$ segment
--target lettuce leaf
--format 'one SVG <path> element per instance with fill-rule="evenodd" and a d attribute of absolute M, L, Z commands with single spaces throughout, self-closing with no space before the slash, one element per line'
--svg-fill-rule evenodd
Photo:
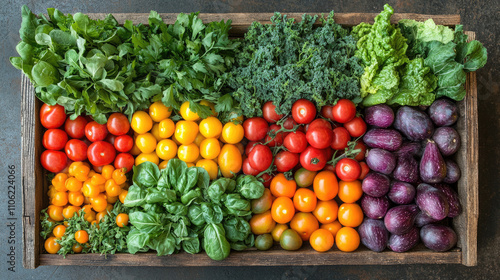
<path fill-rule="evenodd" d="M 408 41 L 407 42 L 409 46 L 407 54 L 410 58 L 414 58 L 418 55 L 421 55 L 425 52 L 426 42 L 435 41 L 441 42 L 445 44 L 452 41 L 454 38 L 454 34 L 453 30 L 448 27 L 440 25 L 436 25 L 432 19 L 428 19 L 428 20 L 424 22 L 419 22 L 414 20 L 404 19 L 399 21 L 398 26 L 401 30 L 402 33 Z"/>

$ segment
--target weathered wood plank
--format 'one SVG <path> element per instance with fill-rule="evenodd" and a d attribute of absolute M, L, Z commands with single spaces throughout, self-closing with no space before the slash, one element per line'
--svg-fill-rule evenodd
<path fill-rule="evenodd" d="M 461 252 L 457 249 L 448 252 L 438 253 L 426 249 L 421 246 L 409 252 L 399 253 L 388 251 L 377 253 L 363 247 L 354 252 L 346 253 L 336 250 L 323 253 L 318 253 L 308 245 L 297 251 L 285 251 L 279 248 L 273 248 L 268 251 L 249 250 L 241 252 L 231 252 L 230 256 L 223 261 L 213 261 L 204 253 L 193 255 L 183 252 L 175 255 L 158 257 L 155 253 L 143 253 L 134 255 L 126 254 L 109 255 L 105 257 L 97 254 L 81 254 L 67 255 L 65 260 L 60 255 L 41 254 L 41 265 L 67 265 L 102 266 L 163 266 L 167 267 L 198 266 L 276 266 L 303 265 L 386 265 L 409 264 L 434 264 L 461 263 Z"/>
<path fill-rule="evenodd" d="M 462 144 L 456 158 L 457 162 L 461 168 L 462 176 L 458 183 L 458 191 L 463 210 L 463 213 L 454 219 L 453 223 L 458 235 L 459 241 L 458 246 L 462 248 L 462 264 L 469 266 L 473 266 L 477 265 L 477 237 L 478 215 L 479 210 L 478 202 L 479 198 L 478 193 L 478 123 L 477 100 L 477 92 L 476 73 L 468 73 L 466 84 L 467 95 L 463 101 L 459 102 L 460 117 L 457 123 L 457 130 L 460 135 Z M 464 32 L 469 36 L 469 40 L 475 39 L 475 32 Z"/>

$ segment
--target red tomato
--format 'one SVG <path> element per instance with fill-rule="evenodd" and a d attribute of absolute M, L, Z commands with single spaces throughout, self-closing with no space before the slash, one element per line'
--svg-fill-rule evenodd
<path fill-rule="evenodd" d="M 304 99 L 299 99 L 293 104 L 292 109 L 292 116 L 295 121 L 299 124 L 305 124 L 309 123 L 315 119 L 316 115 L 316 107 L 311 101 Z"/>
<path fill-rule="evenodd" d="M 65 148 L 66 155 L 73 161 L 83 161 L 87 159 L 87 151 L 88 147 L 83 141 L 76 139 L 71 139 L 66 143 Z"/>
<path fill-rule="evenodd" d="M 134 165 L 134 157 L 129 153 L 124 152 L 117 155 L 114 161 L 114 167 L 117 169 L 126 168 L 126 171 L 127 173 L 131 171 Z"/>
<path fill-rule="evenodd" d="M 333 106 L 330 105 L 326 105 L 321 108 L 321 113 L 320 111 L 321 116 L 332 121 L 335 121 L 332 114 L 332 110 Z"/>
<path fill-rule="evenodd" d="M 282 124 L 285 129 L 292 129 L 297 125 L 298 125 L 296 121 L 292 118 L 294 117 L 288 116 L 290 117 L 287 117 L 283 123 L 284 124 Z"/>
<path fill-rule="evenodd" d="M 85 134 L 85 127 L 87 123 L 86 119 L 82 116 L 78 116 L 75 120 L 71 120 L 70 118 L 67 119 L 65 123 L 65 130 L 69 137 L 76 139 L 84 138 Z"/>
<path fill-rule="evenodd" d="M 322 169 L 324 170 L 333 172 L 335 175 L 335 166 L 331 165 L 332 164 L 328 164 Z"/>
<path fill-rule="evenodd" d="M 325 153 L 321 150 L 313 147 L 312 146 L 308 146 L 300 155 L 300 162 L 302 166 L 306 169 L 310 171 L 317 171 L 323 169 L 326 164 L 327 160 Z"/>
<path fill-rule="evenodd" d="M 299 162 L 299 154 L 290 152 L 291 151 L 280 151 L 276 156 L 274 162 L 275 166 L 276 165 L 278 173 L 279 172 L 286 172 L 292 170 Z"/>
<path fill-rule="evenodd" d="M 58 173 L 64 169 L 66 167 L 67 163 L 67 157 L 65 153 L 60 151 L 46 150 L 42 153 L 41 158 L 41 163 L 44 168 L 50 172 L 54 173 Z"/>
<path fill-rule="evenodd" d="M 368 166 L 365 162 L 359 162 L 359 163 L 361 170 L 360 175 L 358 179 L 359 180 L 363 180 L 369 172 L 370 170 Z"/>
<path fill-rule="evenodd" d="M 346 99 L 341 99 L 333 106 L 332 111 L 332 115 L 335 121 L 339 122 L 340 123 L 346 123 L 353 119 L 355 117 L 356 111 L 356 107 L 354 103 L 350 100 Z"/>
<path fill-rule="evenodd" d="M 246 146 L 245 149 L 245 153 L 246 155 L 250 154 L 251 150 L 253 149 L 254 145 L 258 143 L 259 142 L 253 141 L 249 141 Z"/>
<path fill-rule="evenodd" d="M 301 153 L 306 148 L 308 144 L 307 141 L 306 136 L 303 132 L 299 131 L 295 131 L 288 134 L 284 139 L 283 144 L 290 152 L 295 153 Z"/>
<path fill-rule="evenodd" d="M 105 139 L 103 140 L 105 141 L 113 145 L 114 145 L 114 144 L 116 137 L 115 135 L 108 133 Z"/>
<path fill-rule="evenodd" d="M 129 135 L 122 135 L 115 138 L 114 145 L 115 149 L 119 152 L 129 152 L 132 148 L 134 143 L 133 138 Z"/>
<path fill-rule="evenodd" d="M 324 149 L 330 146 L 332 142 L 333 138 L 333 132 L 331 128 L 324 127 L 320 126 L 314 126 L 316 127 L 309 128 L 306 134 L 306 138 L 308 143 L 315 148 L 320 149 Z"/>
<path fill-rule="evenodd" d="M 367 147 L 366 146 L 362 141 L 358 141 L 355 146 L 354 149 L 360 149 L 361 151 L 356 155 L 354 159 L 358 161 L 358 162 L 363 160 L 365 157 Z"/>
<path fill-rule="evenodd" d="M 249 159 L 247 158 L 245 158 L 242 163 L 242 170 L 244 174 L 250 175 L 257 176 L 260 172 L 252 167 L 249 162 Z"/>
<path fill-rule="evenodd" d="M 61 127 L 64 123 L 66 119 L 66 115 L 65 110 L 63 106 L 57 104 L 53 106 L 45 104 L 43 104 L 40 110 L 40 119 L 42 126 L 48 129 Z"/>
<path fill-rule="evenodd" d="M 324 149 L 323 150 L 327 159 L 328 162 L 332 157 L 334 152 L 333 149 L 332 150 L 329 146 L 328 148 Z"/>
<path fill-rule="evenodd" d="M 49 150 L 60 150 L 64 148 L 68 139 L 67 133 L 60 129 L 48 129 L 44 134 L 42 143 L 45 148 Z"/>
<path fill-rule="evenodd" d="M 367 126 L 363 119 L 360 117 L 354 117 L 352 120 L 344 124 L 344 126 L 352 137 L 359 137 L 365 134 L 366 130 L 367 130 Z"/>
<path fill-rule="evenodd" d="M 275 123 L 283 117 L 283 114 L 280 115 L 276 113 L 275 108 L 276 110 L 276 106 L 275 106 L 272 101 L 269 101 L 265 103 L 262 110 L 263 112 L 263 116 L 266 121 L 270 123 Z"/>
<path fill-rule="evenodd" d="M 252 167 L 260 172 L 266 170 L 272 163 L 273 159 L 273 155 L 271 149 L 267 146 L 261 144 L 257 144 L 251 151 L 248 156 L 249 162 Z"/>
<path fill-rule="evenodd" d="M 333 130 L 333 139 L 331 143 L 331 148 L 335 150 L 344 150 L 348 145 L 349 140 L 350 142 L 351 137 L 348 131 L 343 127 L 338 127 L 334 129 Z"/>
<path fill-rule="evenodd" d="M 254 117 L 248 119 L 244 121 L 243 126 L 244 130 L 244 134 L 247 139 L 251 141 L 258 141 L 262 139 L 267 135 L 268 129 L 269 127 L 267 122 L 264 118 L 258 117 Z"/>
<path fill-rule="evenodd" d="M 108 133 L 107 129 L 105 124 L 101 125 L 94 121 L 88 123 L 85 127 L 85 134 L 88 140 L 92 142 L 101 141 L 105 139 Z"/>
<path fill-rule="evenodd" d="M 360 177 L 361 172 L 361 168 L 359 164 L 356 160 L 348 158 L 344 158 L 339 161 L 336 165 L 336 174 L 340 180 L 348 182 L 356 180 Z"/>
<path fill-rule="evenodd" d="M 281 130 L 281 126 L 275 124 L 271 124 L 273 125 L 270 125 L 268 134 L 266 136 L 264 142 L 270 142 L 266 145 L 270 147 L 281 146 L 283 143 L 283 139 L 284 137 L 283 132 L 276 133 L 280 128 Z"/>
<path fill-rule="evenodd" d="M 271 175 L 267 173 L 265 173 L 259 177 L 263 179 L 263 185 L 267 188 L 269 188 L 272 180 L 274 177 L 274 175 Z"/>
<path fill-rule="evenodd" d="M 110 143 L 103 141 L 96 141 L 89 146 L 87 151 L 87 155 L 89 160 L 92 165 L 97 166 L 107 165 L 112 163 L 115 158 L 116 154 L 114 147 Z"/>
<path fill-rule="evenodd" d="M 309 123 L 311 124 L 306 125 L 307 129 L 304 131 L 308 132 L 307 131 L 316 127 L 324 127 L 329 129 L 332 130 L 332 126 L 330 122 L 324 119 L 320 118 L 319 118 Z"/>
<path fill-rule="evenodd" d="M 112 134 L 118 136 L 126 134 L 129 131 L 130 127 L 130 123 L 128 119 L 124 114 L 120 113 L 114 113 L 108 118 L 107 123 L 107 130 Z"/>

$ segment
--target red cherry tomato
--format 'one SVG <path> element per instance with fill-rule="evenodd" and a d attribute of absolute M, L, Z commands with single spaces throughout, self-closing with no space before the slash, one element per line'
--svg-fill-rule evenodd
<path fill-rule="evenodd" d="M 335 175 L 335 166 L 334 166 L 330 164 L 326 164 L 324 168 L 322 169 L 324 170 L 333 172 Z"/>
<path fill-rule="evenodd" d="M 350 142 L 351 137 L 348 131 L 343 127 L 338 127 L 334 129 L 333 130 L 333 138 L 331 144 L 331 148 L 335 150 L 344 150 L 348 145 L 349 140 Z"/>
<path fill-rule="evenodd" d="M 294 117 L 288 116 L 290 117 L 287 117 L 283 123 L 284 124 L 282 124 L 285 129 L 292 129 L 297 125 L 298 125 L 296 121 L 292 118 Z"/>
<path fill-rule="evenodd" d="M 119 152 L 128 152 L 132 149 L 134 142 L 133 138 L 129 135 L 122 135 L 115 138 L 114 145 L 115 149 Z"/>
<path fill-rule="evenodd" d="M 128 119 L 124 114 L 120 113 L 112 113 L 108 119 L 107 124 L 107 130 L 112 134 L 118 136 L 127 134 L 130 128 L 130 123 Z"/>
<path fill-rule="evenodd" d="M 333 117 L 332 110 L 333 106 L 329 105 L 326 105 L 321 108 L 321 113 L 320 111 L 321 116 L 332 121 L 335 121 Z"/>
<path fill-rule="evenodd" d="M 84 138 L 85 134 L 85 127 L 87 123 L 86 119 L 82 116 L 78 116 L 74 121 L 69 118 L 68 117 L 65 123 L 65 130 L 69 137 L 76 139 Z"/>
<path fill-rule="evenodd" d="M 352 137 L 359 137 L 365 134 L 366 130 L 367 130 L 367 126 L 364 120 L 360 117 L 354 117 L 352 120 L 344 124 L 344 126 Z"/>
<path fill-rule="evenodd" d="M 324 127 L 329 129 L 332 130 L 332 126 L 330 122 L 324 119 L 319 118 L 309 123 L 311 124 L 306 125 L 307 127 L 306 132 L 311 129 L 317 127 Z"/>
<path fill-rule="evenodd" d="M 304 99 L 299 99 L 293 104 L 292 109 L 292 116 L 295 121 L 299 124 L 305 124 L 309 123 L 315 119 L 316 115 L 316 107 L 311 101 Z"/>
<path fill-rule="evenodd" d="M 301 153 L 308 146 L 308 142 L 307 141 L 306 136 L 303 132 L 299 131 L 295 131 L 288 134 L 285 138 L 283 142 L 283 144 L 290 152 L 295 153 Z"/>
<path fill-rule="evenodd" d="M 274 175 L 271 175 L 267 173 L 265 173 L 259 177 L 262 178 L 263 182 L 263 185 L 267 188 L 269 188 L 272 180 L 274 177 Z"/>
<path fill-rule="evenodd" d="M 365 144 L 361 141 L 358 141 L 355 146 L 354 149 L 360 149 L 361 151 L 356 155 L 354 159 L 358 161 L 359 162 L 363 160 L 364 160 L 367 148 Z"/>
<path fill-rule="evenodd" d="M 61 127 L 64 123 L 66 119 L 66 115 L 65 110 L 63 106 L 57 104 L 53 106 L 45 104 L 43 104 L 40 110 L 40 119 L 42 126 L 48 129 Z"/>
<path fill-rule="evenodd" d="M 260 142 L 253 141 L 249 141 L 245 147 L 245 153 L 246 155 L 250 154 L 250 153 L 253 148 L 255 144 L 259 143 Z"/>
<path fill-rule="evenodd" d="M 251 141 L 258 141 L 262 139 L 267 135 L 268 129 L 269 127 L 267 122 L 264 118 L 258 117 L 254 117 L 248 119 L 244 121 L 243 126 L 244 130 L 244 134 L 247 139 Z"/>
<path fill-rule="evenodd" d="M 116 139 L 117 136 L 114 135 L 110 133 L 109 132 L 104 140 L 105 141 L 113 145 L 114 145 L 114 143 Z"/>
<path fill-rule="evenodd" d="M 299 154 L 290 152 L 291 151 L 281 151 L 275 156 L 274 165 L 276 165 L 278 173 L 279 172 L 286 172 L 292 170 L 299 162 Z"/>
<path fill-rule="evenodd" d="M 283 117 L 283 114 L 277 114 L 275 108 L 276 110 L 276 106 L 275 106 L 272 101 L 269 101 L 265 103 L 262 110 L 263 112 L 263 116 L 266 121 L 270 123 L 275 123 Z"/>
<path fill-rule="evenodd" d="M 103 141 L 96 141 L 89 146 L 87 151 L 87 155 L 89 160 L 92 165 L 97 166 L 107 165 L 112 163 L 115 158 L 116 154 L 114 147 L 110 143 Z"/>
<path fill-rule="evenodd" d="M 50 172 L 54 173 L 58 173 L 60 172 L 66 167 L 68 159 L 65 153 L 61 151 L 45 150 L 42 154 L 40 159 L 43 167 Z"/>
<path fill-rule="evenodd" d="M 365 162 L 359 162 L 360 168 L 361 168 L 361 172 L 359 177 L 358 180 L 363 180 L 369 172 L 370 170 L 368 166 Z"/>
<path fill-rule="evenodd" d="M 45 148 L 49 150 L 60 150 L 64 148 L 68 139 L 66 132 L 60 129 L 48 129 L 44 134 L 42 143 Z"/>
<path fill-rule="evenodd" d="M 242 163 L 242 170 L 244 174 L 250 175 L 257 176 L 260 172 L 252 167 L 249 162 L 249 159 L 247 158 L 245 158 Z"/>
<path fill-rule="evenodd" d="M 300 155 L 300 162 L 302 166 L 306 169 L 310 171 L 318 171 L 322 169 L 323 169 L 326 164 L 327 160 L 326 156 L 323 150 L 318 149 L 311 146 L 308 146 Z"/>
<path fill-rule="evenodd" d="M 336 174 L 341 181 L 345 181 L 348 182 L 353 181 L 358 179 L 361 173 L 361 168 L 359 164 L 356 160 L 348 158 L 344 158 L 337 162 L 335 169 L 336 169 Z"/>
<path fill-rule="evenodd" d="M 267 146 L 260 144 L 258 144 L 252 149 L 248 156 L 249 162 L 252 167 L 260 172 L 266 170 L 272 164 L 273 158 L 272 152 L 270 148 Z"/>
<path fill-rule="evenodd" d="M 324 149 L 323 150 L 327 159 L 328 162 L 332 157 L 334 152 L 332 148 L 329 147 Z"/>
<path fill-rule="evenodd" d="M 306 138 L 308 143 L 312 146 L 318 149 L 323 149 L 327 148 L 331 145 L 333 138 L 333 132 L 331 128 L 329 128 L 321 126 L 314 126 L 316 127 L 309 128 L 306 134 Z"/>
<path fill-rule="evenodd" d="M 65 148 L 66 155 L 73 161 L 83 161 L 87 159 L 87 152 L 88 146 L 83 141 L 76 139 L 71 139 L 66 143 Z"/>
<path fill-rule="evenodd" d="M 346 99 L 341 99 L 333 106 L 332 110 L 332 114 L 335 121 L 341 123 L 346 123 L 353 119 L 355 117 L 356 111 L 356 107 L 354 103 L 350 100 Z"/>
<path fill-rule="evenodd" d="M 131 171 L 134 165 L 134 157 L 129 153 L 124 152 L 126 153 L 121 153 L 117 155 L 114 161 L 114 167 L 117 169 L 125 168 L 127 173 Z"/>
<path fill-rule="evenodd" d="M 107 129 L 105 124 L 98 124 L 97 122 L 93 121 L 87 124 L 85 128 L 85 134 L 88 140 L 92 142 L 101 141 L 105 139 L 108 133 Z"/>
<path fill-rule="evenodd" d="M 269 126 L 269 131 L 266 136 L 264 142 L 270 142 L 266 145 L 270 147 L 281 146 L 283 143 L 284 133 L 282 132 L 275 133 L 280 129 L 281 129 L 281 126 L 275 124 L 273 124 Z"/>

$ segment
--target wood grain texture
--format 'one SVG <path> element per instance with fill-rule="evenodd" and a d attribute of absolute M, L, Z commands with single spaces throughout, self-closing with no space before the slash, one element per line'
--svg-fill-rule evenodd
<path fill-rule="evenodd" d="M 462 176 L 458 183 L 458 191 L 463 210 L 463 213 L 454 219 L 453 223 L 458 235 L 459 241 L 458 246 L 462 248 L 462 263 L 467 266 L 477 266 L 477 233 L 479 208 L 478 159 L 479 150 L 478 145 L 478 122 L 477 99 L 477 91 L 476 72 L 467 74 L 466 86 L 467 94 L 464 100 L 459 103 L 460 118 L 457 124 L 457 130 L 460 135 L 462 144 L 456 158 L 458 164 L 461 168 Z M 475 32 L 465 31 L 471 41 L 475 39 Z"/>

